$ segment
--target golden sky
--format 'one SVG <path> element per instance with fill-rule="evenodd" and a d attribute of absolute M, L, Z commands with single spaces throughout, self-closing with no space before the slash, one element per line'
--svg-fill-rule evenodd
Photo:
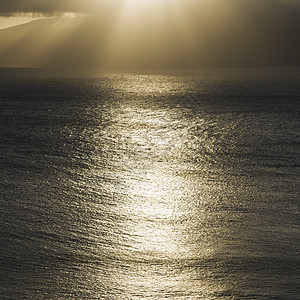
<path fill-rule="evenodd" d="M 0 28 L 7 28 L 0 31 L 0 66 L 22 65 L 27 66 L 61 65 L 100 66 L 156 66 L 181 66 L 194 67 L 207 65 L 224 66 L 247 65 L 251 66 L 266 65 L 299 65 L 300 1 L 296 0 L 5 0 L 0 2 Z M 19 23 L 24 25 L 11 28 Z"/>

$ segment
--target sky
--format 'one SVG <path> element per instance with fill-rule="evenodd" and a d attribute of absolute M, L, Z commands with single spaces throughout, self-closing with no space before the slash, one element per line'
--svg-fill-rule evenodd
<path fill-rule="evenodd" d="M 4 16 L 14 15 L 16 13 L 41 13 L 50 15 L 60 12 L 70 12 L 93 13 L 104 9 L 105 7 L 113 5 L 123 5 L 131 2 L 138 6 L 138 3 L 161 2 L 178 2 L 177 0 L 1 0 L 0 5 L 0 14 Z M 251 7 L 259 6 L 272 8 L 280 5 L 284 5 L 292 7 L 296 7 L 299 9 L 300 5 L 298 0 L 225 0 L 182 0 L 179 2 L 187 3 L 193 3 L 199 5 L 211 3 L 215 5 L 219 5 L 253 6 Z"/>
<path fill-rule="evenodd" d="M 0 54 L 0 66 L 75 66 L 99 67 L 103 66 L 140 67 L 146 66 L 157 67 L 246 66 L 299 65 L 300 37 L 300 0 L 295 0 L 0 0 L 0 30 Z"/>

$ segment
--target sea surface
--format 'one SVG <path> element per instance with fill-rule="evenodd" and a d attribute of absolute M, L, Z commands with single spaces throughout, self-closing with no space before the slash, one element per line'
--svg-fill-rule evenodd
<path fill-rule="evenodd" d="M 279 69 L 224 69 L 121 72 L 71 71 L 36 69 L 0 69 L 0 299 L 288 299 L 300 299 L 300 68 Z"/>

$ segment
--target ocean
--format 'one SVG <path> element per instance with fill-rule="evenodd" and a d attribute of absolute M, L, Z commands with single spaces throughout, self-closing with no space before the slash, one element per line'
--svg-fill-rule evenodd
<path fill-rule="evenodd" d="M 0 299 L 252 299 L 300 299 L 300 211 L 299 207 L 300 183 L 300 68 L 175 70 L 104 72 L 96 71 L 1 68 L 0 73 Z"/>

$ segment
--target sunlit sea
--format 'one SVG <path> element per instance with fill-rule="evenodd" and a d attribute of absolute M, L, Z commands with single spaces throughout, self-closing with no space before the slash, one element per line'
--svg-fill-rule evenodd
<path fill-rule="evenodd" d="M 115 72 L 46 70 L 42 69 L 0 69 L 0 299 L 289 299 L 300 299 L 300 113 L 300 68 L 284 69 L 212 69 L 208 70 Z"/>

